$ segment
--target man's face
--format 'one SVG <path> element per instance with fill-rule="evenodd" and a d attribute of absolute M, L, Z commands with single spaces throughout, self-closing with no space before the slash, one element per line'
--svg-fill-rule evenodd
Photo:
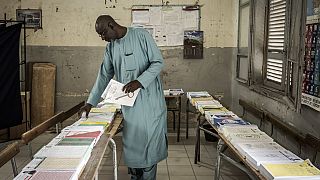
<path fill-rule="evenodd" d="M 99 33 L 99 38 L 100 36 L 102 40 L 109 42 L 112 42 L 110 41 L 116 39 L 117 35 L 116 37 L 116 33 L 112 28 L 111 29 L 109 25 L 106 29 L 99 31 L 97 30 L 98 35 Z"/>

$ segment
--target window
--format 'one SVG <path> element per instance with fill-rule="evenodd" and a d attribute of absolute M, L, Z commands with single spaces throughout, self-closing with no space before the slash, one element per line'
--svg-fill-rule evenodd
<path fill-rule="evenodd" d="M 239 16 L 238 23 L 238 43 L 237 64 L 237 72 L 236 76 L 238 81 L 244 83 L 248 83 L 249 77 L 249 59 L 248 55 L 249 39 L 250 19 L 250 1 L 248 0 L 241 0 L 239 3 L 239 11 L 238 18 Z"/>
<path fill-rule="evenodd" d="M 300 106 L 299 101 L 301 93 L 302 81 L 302 61 L 304 57 L 304 53 L 306 6 L 306 1 L 282 0 L 254 0 L 244 1 L 239 1 L 239 16 L 238 43 L 237 66 L 237 80 L 244 80 L 251 90 L 278 101 L 293 109 L 299 110 Z"/>
<path fill-rule="evenodd" d="M 284 90 L 285 86 L 286 76 L 285 70 L 286 70 L 285 66 L 286 52 L 286 36 L 287 30 L 286 26 L 287 20 L 287 5 L 286 0 L 269 0 L 268 6 L 267 17 L 268 18 L 267 25 L 267 37 L 266 44 L 267 42 L 266 48 L 267 46 L 266 60 L 264 66 L 264 81 L 265 85 L 272 87 L 278 90 Z"/>

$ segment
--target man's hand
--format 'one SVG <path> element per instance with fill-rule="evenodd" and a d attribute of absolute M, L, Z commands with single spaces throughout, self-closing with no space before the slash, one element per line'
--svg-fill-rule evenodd
<path fill-rule="evenodd" d="M 83 112 L 86 112 L 86 118 L 88 118 L 88 115 L 92 107 L 92 105 L 88 103 L 87 103 L 83 106 L 82 106 L 78 112 L 78 117 L 80 118 Z"/>
<path fill-rule="evenodd" d="M 125 91 L 123 92 L 128 93 L 133 92 L 139 88 L 143 87 L 142 86 L 141 83 L 137 80 L 133 80 L 135 81 L 132 81 L 128 83 L 123 87 L 122 91 Z"/>

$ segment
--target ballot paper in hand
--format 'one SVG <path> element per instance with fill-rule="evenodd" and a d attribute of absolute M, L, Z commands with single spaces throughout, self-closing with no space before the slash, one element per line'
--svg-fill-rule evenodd
<path fill-rule="evenodd" d="M 106 100 L 106 102 L 110 103 L 114 103 L 127 106 L 133 106 L 138 94 L 140 90 L 140 88 L 135 91 L 132 93 L 126 93 L 122 91 L 124 84 L 123 84 L 112 79 L 107 86 L 101 97 Z"/>

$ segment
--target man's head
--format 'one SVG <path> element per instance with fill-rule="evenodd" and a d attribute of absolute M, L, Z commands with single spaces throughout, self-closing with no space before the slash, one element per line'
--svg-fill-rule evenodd
<path fill-rule="evenodd" d="M 112 40 L 118 39 L 122 37 L 122 26 L 121 26 L 115 22 L 115 21 L 111 16 L 107 15 L 102 15 L 97 18 L 95 26 L 96 32 L 98 33 L 102 40 L 108 41 L 109 42 Z"/>

